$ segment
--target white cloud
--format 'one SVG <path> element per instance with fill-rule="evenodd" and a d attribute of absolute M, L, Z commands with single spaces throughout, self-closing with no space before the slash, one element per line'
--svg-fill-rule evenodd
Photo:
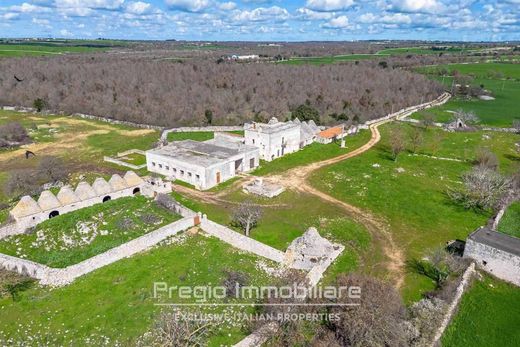
<path fill-rule="evenodd" d="M 126 11 L 132 14 L 140 15 L 149 12 L 152 6 L 148 3 L 140 1 L 136 1 L 138 2 L 132 2 L 128 3 L 126 7 Z"/>
<path fill-rule="evenodd" d="M 47 7 L 44 7 L 35 5 L 28 3 L 23 3 L 20 5 L 11 6 L 9 9 L 12 11 L 26 13 L 35 13 L 48 12 L 52 11 Z"/>
<path fill-rule="evenodd" d="M 393 5 L 396 9 L 406 12 L 426 12 L 430 13 L 441 12 L 446 7 L 442 3 L 435 0 L 394 0 Z"/>
<path fill-rule="evenodd" d="M 205 10 L 211 6 L 211 2 L 208 0 L 165 0 L 166 4 L 172 9 L 184 11 L 189 12 L 199 12 Z"/>
<path fill-rule="evenodd" d="M 226 11 L 230 11 L 235 9 L 237 6 L 238 5 L 234 2 L 223 2 L 225 3 L 221 3 L 218 5 L 219 9 Z"/>
<path fill-rule="evenodd" d="M 273 6 L 268 8 L 257 8 L 251 11 L 245 10 L 243 11 L 239 10 L 235 11 L 231 19 L 238 22 L 255 22 L 271 20 L 283 20 L 288 19 L 290 15 L 286 9 L 277 6 Z"/>
<path fill-rule="evenodd" d="M 19 17 L 19 13 L 9 12 L 2 15 L 0 15 L 0 18 L 7 20 L 13 20 L 18 18 Z"/>
<path fill-rule="evenodd" d="M 341 16 L 334 18 L 329 21 L 322 26 L 326 28 L 337 29 L 347 29 L 351 27 L 347 16 Z"/>
<path fill-rule="evenodd" d="M 45 19 L 33 18 L 32 21 L 32 23 L 43 26 L 49 26 L 50 22 L 49 20 Z"/>
<path fill-rule="evenodd" d="M 318 11 L 325 11 L 323 12 L 332 11 L 337 11 L 344 10 L 354 5 L 354 0 L 307 0 L 305 7 L 311 10 Z"/>
<path fill-rule="evenodd" d="M 307 8 L 300 8 L 297 10 L 297 14 L 301 16 L 303 19 L 310 20 L 327 20 L 332 18 L 336 15 L 332 12 L 324 12 L 314 11 Z"/>
<path fill-rule="evenodd" d="M 54 5 L 59 8 L 81 8 L 104 9 L 108 9 L 112 10 L 120 8 L 123 4 L 125 0 L 55 0 Z"/>
<path fill-rule="evenodd" d="M 391 14 L 377 15 L 377 16 L 372 13 L 367 13 L 359 16 L 359 21 L 363 23 L 374 23 L 397 24 L 411 24 L 412 20 L 410 16 L 406 14 L 398 13 Z"/>
<path fill-rule="evenodd" d="M 59 30 L 61 31 L 59 32 L 62 37 L 70 37 L 74 35 L 69 31 L 66 29 L 61 29 L 63 30 Z"/>

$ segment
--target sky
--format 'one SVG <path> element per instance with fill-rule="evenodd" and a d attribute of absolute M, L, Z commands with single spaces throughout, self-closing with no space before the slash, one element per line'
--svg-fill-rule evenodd
<path fill-rule="evenodd" d="M 47 0 L 0 0 L 0 37 L 48 37 L 92 39 L 97 38 L 162 40 L 167 39 L 209 41 L 299 41 L 389 39 L 402 39 L 470 41 L 495 41 L 520 40 L 520 0 L 307 0 L 301 1 L 259 0 Z"/>

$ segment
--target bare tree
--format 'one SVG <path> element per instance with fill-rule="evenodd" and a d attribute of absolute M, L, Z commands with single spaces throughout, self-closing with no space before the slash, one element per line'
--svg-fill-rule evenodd
<path fill-rule="evenodd" d="M 425 112 L 423 116 L 423 118 L 422 123 L 427 130 L 434 125 L 435 121 L 435 117 L 432 113 L 428 112 Z"/>
<path fill-rule="evenodd" d="M 151 331 L 143 335 L 137 342 L 137 346 L 144 347 L 146 346 L 159 347 L 167 346 L 172 347 L 188 347 L 186 346 L 202 347 L 207 345 L 207 340 L 214 326 L 210 323 L 197 320 L 182 319 L 181 312 L 177 311 L 171 312 L 164 312 L 160 315 Z"/>
<path fill-rule="evenodd" d="M 342 346 L 405 346 L 408 339 L 405 329 L 406 310 L 398 292 L 390 285 L 373 278 L 355 274 L 351 274 L 347 276 L 341 276 L 338 280 L 338 286 L 350 287 L 355 286 L 360 287 L 362 292 L 358 306 L 333 306 L 329 308 L 330 312 L 339 314 L 339 319 L 329 323 L 337 338 Z M 351 303 L 349 298 L 338 298 L 334 303 Z"/>
<path fill-rule="evenodd" d="M 29 142 L 30 138 L 25 128 L 18 122 L 11 122 L 4 125 L 0 126 L 0 147 L 6 147 L 17 146 Z"/>
<path fill-rule="evenodd" d="M 468 209 L 482 210 L 491 209 L 495 209 L 503 198 L 508 193 L 512 186 L 511 179 L 506 178 L 497 172 L 484 166 L 476 166 L 469 172 L 462 175 L 462 179 L 463 187 L 461 188 L 448 190 L 448 195 L 456 202 Z"/>
<path fill-rule="evenodd" d="M 401 152 L 405 150 L 406 144 L 402 131 L 400 128 L 396 128 L 391 131 L 390 136 L 390 143 L 392 155 L 392 159 L 397 162 L 398 157 Z"/>
<path fill-rule="evenodd" d="M 41 158 L 41 159 L 37 168 L 37 176 L 43 181 L 50 182 L 54 182 L 61 181 L 66 179 L 68 175 L 68 171 L 64 163 L 60 158 L 52 156 L 45 156 Z"/>
<path fill-rule="evenodd" d="M 494 170 L 498 170 L 499 162 L 497 156 L 487 148 L 479 148 L 477 151 L 475 160 L 475 164 Z"/>
<path fill-rule="evenodd" d="M 250 236 L 250 230 L 256 226 L 262 214 L 262 210 L 260 206 L 256 205 L 250 201 L 246 201 L 241 203 L 234 213 L 233 216 L 233 223 L 239 226 L 243 229 L 246 236 Z"/>
<path fill-rule="evenodd" d="M 5 182 L 4 190 L 7 195 L 13 198 L 23 195 L 33 195 L 37 194 L 42 191 L 36 174 L 33 170 L 27 169 L 21 169 L 12 171 L 6 183 Z"/>
<path fill-rule="evenodd" d="M 472 125 L 476 124 L 480 121 L 477 115 L 472 111 L 466 111 L 462 109 L 457 109 L 454 114 L 453 119 L 455 122 L 458 118 L 459 119 L 463 122 L 468 125 Z"/>
<path fill-rule="evenodd" d="M 412 152 L 415 154 L 421 145 L 422 145 L 424 137 L 423 136 L 423 130 L 418 127 L 414 126 L 409 134 L 409 138 L 411 146 Z"/>

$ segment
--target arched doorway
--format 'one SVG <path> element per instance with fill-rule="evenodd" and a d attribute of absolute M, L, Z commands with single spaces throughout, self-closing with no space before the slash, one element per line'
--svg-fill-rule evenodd
<path fill-rule="evenodd" d="M 140 189 L 141 188 L 137 187 L 133 189 L 133 194 L 135 195 L 140 193 Z"/>
<path fill-rule="evenodd" d="M 104 202 L 102 203 L 104 203 L 111 200 L 111 197 L 109 196 L 105 196 L 102 201 Z"/>
<path fill-rule="evenodd" d="M 50 212 L 49 217 L 49 219 L 59 216 L 59 211 L 53 210 L 55 211 Z"/>

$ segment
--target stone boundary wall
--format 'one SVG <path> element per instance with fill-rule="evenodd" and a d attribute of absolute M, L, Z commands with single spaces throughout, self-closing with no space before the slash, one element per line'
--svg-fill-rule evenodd
<path fill-rule="evenodd" d="M 41 284 L 55 286 L 63 286 L 73 282 L 77 278 L 89 273 L 100 268 L 148 249 L 162 241 L 174 235 L 195 225 L 195 217 L 187 217 L 162 227 L 156 230 L 81 262 L 62 269 L 53 268 L 27 260 L 2 254 L 0 252 L 0 267 L 26 275 L 41 281 Z"/>
<path fill-rule="evenodd" d="M 126 167 L 136 170 L 138 170 L 146 167 L 146 164 L 138 165 L 131 164 L 121 160 L 106 156 L 104 156 L 103 159 L 106 162 L 114 163 L 115 164 Z"/>
<path fill-rule="evenodd" d="M 435 347 L 440 345 L 440 340 L 451 320 L 458 307 L 464 292 L 468 287 L 470 281 L 475 272 L 475 264 L 473 261 L 470 266 L 466 270 L 463 275 L 462 279 L 456 290 L 456 294 L 455 297 L 449 306 L 440 327 L 438 328 L 433 340 L 430 346 Z"/>
<path fill-rule="evenodd" d="M 383 117 L 365 122 L 364 125 L 369 126 L 376 123 L 387 120 L 404 118 L 412 114 L 417 111 L 441 105 L 447 102 L 451 98 L 451 94 L 446 92 L 441 94 L 438 98 L 432 101 L 421 104 L 408 107 Z"/>
<path fill-rule="evenodd" d="M 200 225 L 201 229 L 210 235 L 214 236 L 236 248 L 240 249 L 244 251 L 253 253 L 262 257 L 267 258 L 276 262 L 282 263 L 284 259 L 284 253 L 281 251 L 271 247 L 244 235 L 242 235 L 226 227 L 211 221 L 204 215 Z"/>
<path fill-rule="evenodd" d="M 345 247 L 342 245 L 336 244 L 339 246 L 338 249 L 333 251 L 325 261 L 321 262 L 315 266 L 307 273 L 306 278 L 308 280 L 310 287 L 316 286 L 322 278 L 324 273 L 328 268 L 340 254 L 344 251 Z"/>
<path fill-rule="evenodd" d="M 0 240 L 6 237 L 15 235 L 19 234 L 23 232 L 17 223 L 10 223 L 8 224 L 0 225 Z"/>
<path fill-rule="evenodd" d="M 138 123 L 127 121 L 117 120 L 112 118 L 102 117 L 79 113 L 75 113 L 70 115 L 63 112 L 54 113 L 50 112 L 43 112 L 38 113 L 34 108 L 18 106 L 3 106 L 2 109 L 8 111 L 13 111 L 23 113 L 37 113 L 44 116 L 69 116 L 85 119 L 95 120 L 112 124 L 121 125 L 138 128 L 149 129 L 161 131 L 165 129 L 165 127 L 146 124 Z"/>
<path fill-rule="evenodd" d="M 496 231 L 496 229 L 502 218 L 505 213 L 506 210 L 509 206 L 509 204 L 507 204 L 501 208 L 497 214 L 493 221 L 492 228 L 492 230 Z"/>
<path fill-rule="evenodd" d="M 137 154 L 146 155 L 146 152 L 142 150 L 136 149 L 131 149 L 121 152 L 117 153 L 117 157 L 120 157 L 132 154 L 137 153 Z"/>
<path fill-rule="evenodd" d="M 205 126 L 201 127 L 181 127 L 168 129 L 164 129 L 161 135 L 161 140 L 167 140 L 168 134 L 174 132 L 218 132 L 237 131 L 241 131 L 244 129 L 243 126 Z"/>

